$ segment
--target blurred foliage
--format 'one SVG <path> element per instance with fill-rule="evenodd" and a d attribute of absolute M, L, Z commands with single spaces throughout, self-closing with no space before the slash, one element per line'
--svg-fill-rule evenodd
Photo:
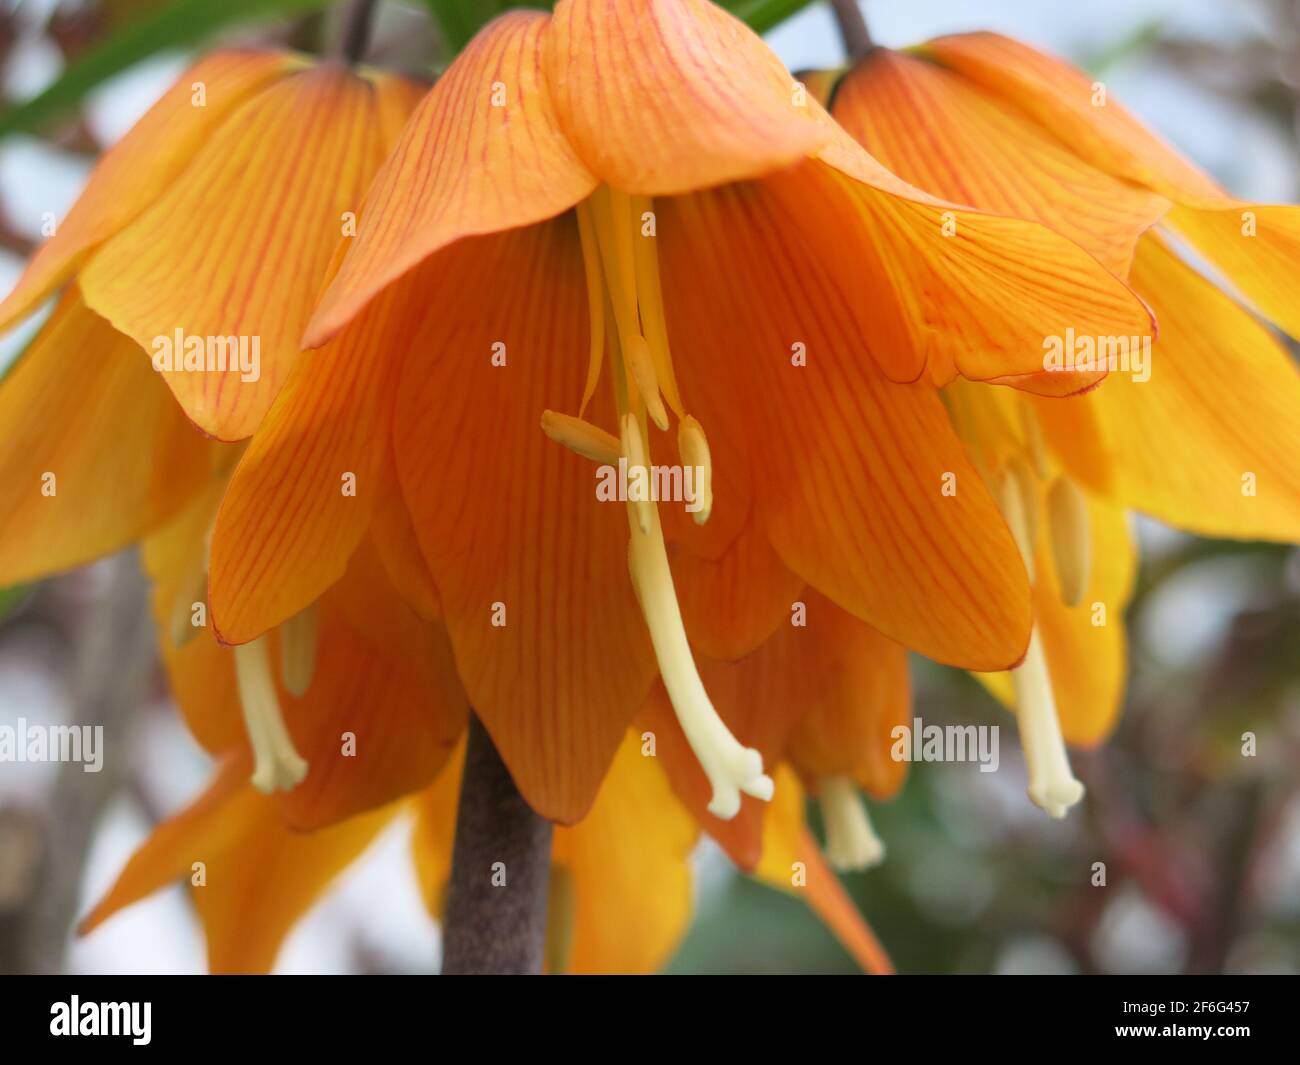
<path fill-rule="evenodd" d="M 51 30 L 61 30 L 68 41 L 75 43 L 84 29 L 99 27 L 109 31 L 74 58 L 52 84 L 35 96 L 0 113 L 0 138 L 35 131 L 75 109 L 90 92 L 113 76 L 146 59 L 169 50 L 197 46 L 223 30 L 341 6 L 338 0 L 125 0 L 99 5 L 97 19 L 63 17 L 52 20 Z M 440 30 L 446 58 L 456 55 L 482 26 L 508 9 L 552 7 L 550 0 L 423 0 Z M 722 0 L 722 4 L 757 30 L 765 31 L 809 4 L 813 0 Z"/>
<path fill-rule="evenodd" d="M 1293 816 L 1300 813 L 1300 555 L 1290 547 L 1180 538 L 1175 548 L 1150 552 L 1129 615 L 1133 670 L 1128 702 L 1117 732 L 1103 747 L 1071 758 L 1089 793 L 1083 807 L 1064 822 L 1049 821 L 1026 799 L 1015 723 L 969 675 L 913 659 L 918 715 L 929 724 L 987 723 L 1002 725 L 999 772 L 981 775 L 975 765 L 914 764 L 902 793 L 890 804 L 871 803 L 871 817 L 888 850 L 882 866 L 842 878 L 901 972 L 930 973 L 1061 970 L 1096 972 L 1165 970 L 1192 973 L 1295 967 L 1300 956 L 1300 900 L 1276 897 Z M 669 972 L 828 973 L 853 971 L 853 962 L 797 899 L 739 879 L 705 903 Z M 1242 608 L 1226 612 L 1222 631 L 1204 655 L 1171 656 L 1159 623 L 1169 615 L 1160 601 L 1180 579 L 1204 582 L 1226 570 L 1239 581 L 1246 566 L 1257 591 Z M 1257 755 L 1243 757 L 1242 735 L 1256 734 Z M 1105 862 L 1106 886 L 1092 885 L 1094 862 Z"/>
<path fill-rule="evenodd" d="M 455 54 L 466 45 L 478 29 L 506 10 L 525 7 L 549 9 L 555 5 L 549 0 L 424 0 L 440 26 L 451 54 Z M 815 0 L 719 0 L 720 4 L 760 33 L 775 26 Z"/>
<path fill-rule="evenodd" d="M 440 29 L 449 55 L 459 53 L 481 27 L 507 10 L 518 8 L 533 8 L 548 9 L 554 5 L 547 0 L 424 0 Z"/>
<path fill-rule="evenodd" d="M 5 588 L 0 588 L 0 622 L 2 622 L 24 602 L 31 589 L 29 585 L 16 585 Z"/>
<path fill-rule="evenodd" d="M 139 62 L 164 51 L 196 45 L 220 31 L 236 25 L 306 12 L 327 6 L 327 0 L 174 0 L 154 8 L 146 8 L 142 17 L 126 22 L 73 61 L 48 88 L 29 100 L 0 114 L 0 137 L 32 131 L 75 108 L 87 94 L 108 79 Z"/>

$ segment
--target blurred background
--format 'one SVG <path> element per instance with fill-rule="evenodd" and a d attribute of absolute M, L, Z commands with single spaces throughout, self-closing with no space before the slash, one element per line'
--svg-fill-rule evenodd
<path fill-rule="evenodd" d="M 913 660 L 919 714 L 928 723 L 996 722 L 1005 725 L 1000 772 L 981 775 L 974 764 L 920 765 L 896 801 L 871 810 L 888 852 L 883 866 L 844 880 L 902 972 L 1300 972 L 1300 555 L 1294 548 L 1196 540 L 1143 521 L 1141 582 L 1131 611 L 1132 681 L 1122 726 L 1103 751 L 1074 757 L 1089 798 L 1066 822 L 1050 822 L 1024 796 L 1024 771 L 1010 720 L 967 675 Z M 0 725 L 100 722 L 112 747 L 132 752 L 87 775 L 74 765 L 0 763 L 0 972 L 202 972 L 203 939 L 182 887 L 173 887 L 130 909 L 84 940 L 69 939 L 66 929 L 109 884 L 152 826 L 196 795 L 207 777 L 207 760 L 179 723 L 152 658 L 148 632 L 112 609 L 135 592 L 132 569 L 112 561 L 29 588 L 0 590 Z M 994 28 L 1070 58 L 1106 80 L 1111 93 L 1244 199 L 1300 201 L 1300 0 L 1095 0 L 1077 6 L 1029 0 L 867 0 L 864 7 L 877 42 L 900 47 L 941 33 Z M 179 74 L 201 40 L 259 40 L 312 48 L 335 27 L 303 0 L 266 4 L 132 0 L 0 0 L 0 286 L 12 285 L 48 211 L 62 218 L 102 147 L 114 142 Z M 434 972 L 439 962 L 438 932 L 418 897 L 409 865 L 408 825 L 397 825 L 342 877 L 296 930 L 279 959 L 284 972 Z M 799 902 L 739 877 L 707 842 L 697 853 L 697 914 L 670 972 L 848 972 L 853 963 Z M 439 43 L 415 1 L 383 4 L 372 57 L 380 65 L 420 72 Z M 844 58 L 829 10 L 816 3 L 767 35 L 791 70 L 835 66 Z M 96 84 L 70 107 L 47 87 L 88 56 Z M 101 62 L 101 43 L 134 26 L 143 27 L 112 63 Z M 32 326 L 0 340 L 0 371 L 22 349 Z M 254 24 L 221 25 L 240 7 L 278 9 Z M 1240 754 L 1245 730 L 1258 735 L 1258 756 Z M 1107 888 L 1091 886 L 1093 862 L 1106 863 Z"/>

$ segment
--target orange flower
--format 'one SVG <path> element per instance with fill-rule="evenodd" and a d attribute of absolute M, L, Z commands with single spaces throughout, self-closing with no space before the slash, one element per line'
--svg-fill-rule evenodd
<path fill-rule="evenodd" d="M 301 57 L 275 52 L 227 51 L 198 62 L 97 165 L 83 194 L 32 260 L 13 292 L 0 305 L 0 328 L 9 328 L 63 286 L 55 312 L 0 388 L 0 476 L 13 488 L 0 503 L 0 585 L 45 575 L 118 550 L 159 526 L 206 487 L 216 458 L 167 393 L 169 386 L 198 427 L 219 439 L 240 439 L 258 424 L 298 359 L 298 340 L 344 226 L 421 90 L 412 83 L 379 74 L 356 75 L 335 64 L 310 65 Z M 242 340 L 246 366 L 204 373 L 186 366 L 186 345 L 174 346 L 178 334 L 199 344 L 188 358 L 218 356 L 232 366 Z"/>
<path fill-rule="evenodd" d="M 285 821 L 282 796 L 263 796 L 247 782 L 248 761 L 232 755 L 220 763 L 207 790 L 192 804 L 156 828 L 79 928 L 86 935 L 120 910 L 176 880 L 195 880 L 195 862 L 202 862 L 203 883 L 192 892 L 207 941 L 209 970 L 215 973 L 256 973 L 271 970 L 285 937 L 337 875 L 357 859 L 384 829 L 404 816 L 413 818 L 412 853 L 422 894 L 433 916 L 440 916 L 449 870 L 460 778 L 460 756 L 449 760 L 433 784 L 411 798 L 305 833 Z M 548 908 L 546 970 L 556 974 L 635 974 L 657 972 L 670 957 L 688 927 L 692 912 L 690 856 L 698 831 L 692 818 L 675 800 L 655 759 L 641 756 L 638 736 L 626 735 L 591 810 L 579 825 L 555 830 Z M 768 815 L 767 846 L 758 877 L 807 902 L 867 971 L 889 972 L 889 961 L 821 856 L 803 824 L 803 799 L 796 779 L 780 779 L 780 796 Z"/>
<path fill-rule="evenodd" d="M 313 359 L 300 360 L 298 341 L 342 234 L 352 228 L 361 197 L 422 90 L 402 79 L 271 52 L 230 51 L 198 62 L 97 165 L 83 194 L 0 308 L 0 324 L 9 325 L 66 284 L 53 314 L 0 388 L 0 475 L 17 488 L 0 501 L 0 585 L 37 577 L 105 555 L 155 531 L 179 514 L 201 514 L 205 523 L 192 528 L 196 549 L 162 613 L 187 630 L 191 605 L 207 596 L 207 544 L 219 499 L 241 450 L 205 439 L 184 416 L 218 439 L 239 440 L 264 420 L 275 424 L 272 402 L 281 391 L 297 395 L 307 362 L 334 359 L 356 367 L 375 360 L 374 347 L 391 345 L 382 311 L 369 314 Z M 257 749 L 255 780 L 263 787 L 293 787 L 307 771 L 281 720 L 266 645 L 258 641 L 238 651 L 238 680 L 249 731 Z M 315 607 L 289 620 L 280 636 L 286 658 L 309 664 L 318 640 Z M 367 483 L 373 470 L 387 471 L 387 454 L 352 454 L 351 474 Z M 342 669 L 338 698 L 347 698 L 350 654 L 329 652 L 329 668 Z M 195 683 L 181 671 L 178 686 Z"/>
<path fill-rule="evenodd" d="M 911 724 L 911 695 L 906 650 L 808 588 L 793 590 L 793 607 L 758 648 L 740 658 L 696 645 L 701 672 L 722 717 L 738 738 L 761 752 L 767 765 L 787 763 L 819 801 L 827 834 L 826 855 L 837 870 L 860 870 L 881 861 L 885 853 L 858 794 L 859 787 L 875 800 L 890 799 L 902 787 L 907 763 L 890 758 L 896 726 Z M 656 740 L 656 751 L 678 796 L 739 867 L 749 872 L 763 869 L 771 823 L 759 804 L 747 799 L 735 819 L 723 822 L 709 812 L 710 787 L 676 722 L 665 687 L 657 683 L 639 714 L 638 725 Z"/>
<path fill-rule="evenodd" d="M 1029 631 L 1024 570 L 996 506 L 973 475 L 956 497 L 942 494 L 943 475 L 969 469 L 931 384 L 919 378 L 1033 376 L 1040 337 L 1075 321 L 1101 331 L 1146 332 L 1146 308 L 1080 249 L 1038 225 L 950 207 L 902 183 L 849 141 L 747 28 L 703 0 L 623 3 L 563 0 L 552 15 L 512 12 L 486 27 L 422 102 L 365 201 L 359 229 L 306 337 L 327 344 L 384 306 L 407 318 L 404 341 L 363 362 L 322 355 L 281 396 L 235 474 L 213 534 L 211 583 L 215 626 L 231 644 L 257 639 L 319 598 L 360 541 L 380 490 L 339 503 L 339 471 L 391 447 L 409 521 L 431 573 L 465 688 L 525 796 L 538 812 L 567 824 L 581 817 L 656 673 L 662 677 L 691 746 L 710 779 L 714 812 L 734 815 L 742 793 L 771 794 L 758 754 L 738 744 L 717 717 L 696 671 L 687 636 L 751 650 L 804 582 L 899 642 L 966 667 L 999 668 L 1019 659 Z M 708 481 L 694 515 L 635 501 L 624 516 L 593 501 L 591 472 L 578 455 L 607 464 L 697 466 Z M 705 608 L 694 616 L 710 633 L 685 629 L 675 588 L 697 571 L 705 596 L 749 598 L 744 620 Z"/>
<path fill-rule="evenodd" d="M 190 729 L 218 763 L 209 787 L 194 802 L 155 829 L 80 927 L 87 934 L 114 913 L 174 880 L 202 874 L 193 896 L 207 938 L 209 968 L 215 972 L 257 972 L 270 970 L 285 936 L 330 882 L 400 816 L 414 817 L 413 855 L 423 894 L 434 916 L 440 915 L 449 873 L 464 746 L 465 701 L 441 625 L 416 615 L 396 594 L 368 541 L 355 554 L 345 575 L 320 601 L 317 652 L 282 628 L 275 649 L 281 672 L 264 695 L 281 705 L 291 752 L 304 751 L 312 768 L 303 783 L 287 791 L 256 787 L 252 749 L 242 723 L 236 652 L 172 613 L 204 562 L 204 536 L 220 493 L 212 492 L 145 543 L 161 644 L 178 704 Z M 694 819 L 668 788 L 673 757 L 646 757 L 642 735 L 626 733 L 594 804 L 579 825 L 555 831 L 547 935 L 547 968 L 554 973 L 649 973 L 663 966 L 689 924 L 692 908 L 689 861 L 699 830 Z M 757 876 L 807 901 L 866 969 L 886 972 L 889 962 L 829 869 L 804 825 L 802 792 L 792 777 L 766 818 Z"/>
<path fill-rule="evenodd" d="M 1284 281 L 1300 267 L 1300 208 L 1236 202 L 1105 95 L 1105 87 L 1058 60 L 991 33 L 937 39 L 906 53 L 874 49 L 834 85 L 834 115 L 869 151 L 905 179 L 947 199 L 1039 221 L 1082 245 L 1146 299 L 1156 315 L 1160 338 L 1148 349 L 1135 337 L 1090 334 L 1076 323 L 1068 337 L 1091 339 L 1111 372 L 1103 385 L 1085 396 L 1060 400 L 958 381 L 949 386 L 944 399 L 978 469 L 998 496 L 1033 574 L 1035 635 L 1023 667 L 983 678 L 1019 715 L 1035 800 L 1058 816 L 1083 793 L 1069 769 L 1062 741 L 1088 747 L 1103 741 L 1118 716 L 1124 691 L 1126 648 L 1122 613 L 1131 593 L 1135 559 L 1124 511 L 1138 510 L 1202 535 L 1295 541 L 1300 538 L 1300 484 L 1293 444 L 1300 426 L 1300 378 L 1283 346 L 1246 309 L 1178 256 L 1173 239 L 1194 244 L 1262 313 L 1296 336 L 1300 315 Z"/>

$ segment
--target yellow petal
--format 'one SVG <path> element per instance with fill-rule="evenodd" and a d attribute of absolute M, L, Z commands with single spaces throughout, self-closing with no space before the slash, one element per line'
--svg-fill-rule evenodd
<path fill-rule="evenodd" d="M 168 351 L 179 362 L 197 342 L 207 355 L 225 354 L 232 338 L 244 348 L 240 370 L 174 367 L 166 373 L 167 382 L 190 417 L 209 434 L 225 440 L 243 439 L 257 427 L 298 360 L 301 335 L 346 227 L 345 213 L 358 211 L 363 192 L 385 154 L 375 86 L 336 65 L 322 65 L 283 79 L 240 108 L 202 147 L 186 169 L 149 208 L 96 252 L 80 275 L 87 303 L 152 353 Z"/>
<path fill-rule="evenodd" d="M 208 443 L 187 423 L 142 349 L 84 306 L 75 287 L 65 294 L 51 317 L 0 385 L 0 482 L 6 487 L 0 498 L 0 586 L 27 580 L 82 564 L 119 549 L 156 528 L 179 511 L 209 480 Z"/>
<path fill-rule="evenodd" d="M 655 972 L 668 960 L 690 922 L 692 910 L 690 856 L 699 831 L 694 820 L 673 794 L 656 758 L 643 756 L 640 736 L 634 731 L 627 734 L 589 814 L 574 827 L 556 829 L 552 860 L 570 873 L 573 889 L 574 917 L 566 971 L 575 974 L 642 974 Z"/>
<path fill-rule="evenodd" d="M 804 900 L 866 972 L 876 975 L 892 974 L 893 967 L 885 951 L 826 861 L 819 847 L 807 829 L 804 816 L 804 795 L 793 772 L 783 767 L 777 779 L 776 796 L 768 809 L 763 831 L 763 856 L 754 874 L 769 885 Z"/>
<path fill-rule="evenodd" d="M 1174 201 L 1221 203 L 1224 195 L 1218 186 L 1108 95 L 1104 83 L 1063 61 L 1010 38 L 986 31 L 939 38 L 928 42 L 918 50 L 1021 109 L 1068 148 L 1104 171 L 1149 187 Z"/>
<path fill-rule="evenodd" d="M 144 541 L 142 551 L 143 566 L 153 584 L 152 601 L 160 651 L 167 673 L 169 690 L 191 734 L 211 755 L 218 756 L 247 747 L 231 651 L 216 641 L 207 606 L 207 539 L 226 483 L 215 475 L 184 511 Z M 200 604 L 203 610 L 196 614 L 194 604 Z M 194 628 L 195 619 L 203 624 Z"/>
<path fill-rule="evenodd" d="M 92 172 L 86 188 L 51 237 L 37 251 L 15 289 L 0 306 L 0 332 L 25 316 L 74 273 L 96 245 L 109 238 L 157 200 L 190 163 L 202 145 L 240 105 L 267 86 L 302 65 L 300 58 L 289 54 L 240 49 L 218 52 L 194 64 L 117 145 L 105 153 Z"/>
<path fill-rule="evenodd" d="M 248 763 L 236 757 L 223 764 L 207 791 L 188 807 L 159 826 L 135 854 L 108 893 L 80 924 L 81 933 L 88 933 L 114 913 L 176 879 L 204 877 L 204 885 L 191 888 L 207 940 L 209 970 L 215 973 L 260 973 L 270 970 L 285 936 L 340 871 L 358 857 L 397 811 L 390 807 L 312 834 L 293 833 L 283 825 L 275 800 L 257 792 L 247 783 Z"/>
<path fill-rule="evenodd" d="M 1245 297 L 1276 324 L 1294 337 L 1300 337 L 1300 306 L 1295 295 L 1295 279 L 1300 273 L 1300 207 L 1253 204 L 1233 201 L 1218 210 L 1176 207 L 1167 221 L 1209 259 Z"/>
<path fill-rule="evenodd" d="M 1125 614 L 1133 589 L 1137 566 L 1136 547 L 1125 511 L 1094 497 L 1087 500 L 1092 563 L 1088 585 L 1076 606 L 1068 606 L 1049 559 L 1051 550 L 1046 536 L 1038 542 L 1034 600 L 1035 622 L 1043 645 L 1055 706 L 1064 739 L 1069 745 L 1090 748 L 1104 741 L 1119 719 L 1126 693 L 1128 653 Z M 1009 709 L 1015 709 L 1015 694 L 1010 672 L 974 674 L 993 695 Z"/>
<path fill-rule="evenodd" d="M 874 50 L 840 81 L 834 97 L 833 114 L 846 130 L 888 168 L 908 182 L 949 201 L 1043 223 L 1088 250 L 1119 278 L 1127 275 L 1137 238 L 1166 212 L 1170 203 L 1157 194 L 1117 179 L 1085 162 L 1026 116 L 980 86 L 932 62 L 882 48 Z"/>
<path fill-rule="evenodd" d="M 1046 438 L 1077 480 L 1107 498 L 1191 532 L 1207 536 L 1300 541 L 1300 472 L 1295 461 L 1294 442 L 1300 435 L 1300 372 L 1271 332 L 1152 236 L 1140 242 L 1132 277 L 1159 315 L 1162 335 L 1150 353 L 1150 380 L 1115 373 L 1095 392 L 1074 400 L 1035 400 Z"/>
<path fill-rule="evenodd" d="M 1132 592 L 1136 571 L 1136 552 L 1125 511 L 1094 499 L 1089 501 L 1087 510 L 1092 559 L 1091 577 L 1076 606 L 1067 606 L 1065 592 L 1050 564 L 1046 537 L 1040 539 L 1034 600 L 1036 622 L 1048 663 L 1057 713 L 1066 743 L 1089 748 L 1102 742 L 1111 732 L 1123 707 L 1127 676 L 1127 641 L 1124 615 Z"/>
<path fill-rule="evenodd" d="M 828 292 L 858 304 L 858 333 L 868 340 L 871 355 L 893 380 L 912 381 L 924 370 L 935 383 L 945 384 L 957 373 L 975 380 L 1010 378 L 1025 388 L 1041 388 L 1046 337 L 1064 336 L 1067 330 L 1098 336 L 1151 335 L 1153 328 L 1150 312 L 1128 286 L 1082 248 L 1038 222 L 986 213 L 934 198 L 889 173 L 843 130 L 837 138 L 819 152 L 819 158 L 763 180 L 763 190 L 806 235 L 831 275 Z"/>

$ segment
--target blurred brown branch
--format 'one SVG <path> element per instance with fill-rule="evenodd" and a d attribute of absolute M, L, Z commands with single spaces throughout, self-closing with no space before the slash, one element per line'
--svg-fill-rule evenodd
<path fill-rule="evenodd" d="M 82 763 L 70 762 L 60 765 L 52 798 L 44 817 L 18 807 L 0 812 L 0 864 L 6 869 L 0 884 L 0 973 L 53 973 L 61 969 L 68 933 L 74 921 L 85 860 L 101 815 L 127 779 L 130 768 L 128 749 L 130 720 L 152 674 L 154 662 L 153 628 L 147 605 L 145 581 L 133 550 L 110 560 L 108 585 L 86 618 L 78 637 L 73 685 L 75 720 L 69 723 L 102 726 L 102 766 L 99 772 L 86 772 Z"/>

